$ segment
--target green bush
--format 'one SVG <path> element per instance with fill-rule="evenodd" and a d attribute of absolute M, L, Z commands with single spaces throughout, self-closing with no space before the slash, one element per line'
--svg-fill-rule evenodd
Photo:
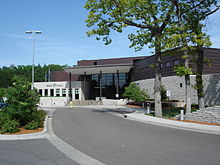
<path fill-rule="evenodd" d="M 140 89 L 140 88 L 137 84 L 133 83 L 129 83 L 131 84 L 129 86 L 125 88 L 125 93 L 124 91 L 123 97 L 128 98 L 126 99 L 130 99 L 134 101 L 145 101 L 149 99 L 150 98 L 148 94 L 144 91 Z"/>
<path fill-rule="evenodd" d="M 6 88 L 0 88 L 0 97 L 5 97 L 6 93 Z"/>
<path fill-rule="evenodd" d="M 9 120 L 3 124 L 1 128 L 1 133 L 14 133 L 19 131 L 18 127 L 19 125 L 19 123 L 15 120 Z"/>
<path fill-rule="evenodd" d="M 38 128 L 39 126 L 37 121 L 32 121 L 28 123 L 25 127 L 25 129 L 32 130 L 34 130 Z"/>
<path fill-rule="evenodd" d="M 164 86 L 161 86 L 161 99 L 162 101 L 166 101 L 168 99 L 167 95 L 166 91 L 167 92 Z"/>
<path fill-rule="evenodd" d="M 10 121 L 10 116 L 9 115 L 2 112 L 0 112 L 0 127 L 4 125 L 9 119 Z"/>
<path fill-rule="evenodd" d="M 44 121 L 46 116 L 46 112 L 42 110 L 39 110 L 33 113 L 31 119 L 32 117 L 32 121 L 36 121 L 38 123 L 38 127 L 41 127 L 42 128 L 44 124 Z"/>
<path fill-rule="evenodd" d="M 31 89 L 31 85 L 29 82 L 22 78 L 16 77 L 15 81 L 13 84 L 13 86 L 7 89 L 6 94 L 7 102 L 9 106 L 4 110 L 4 113 L 6 113 L 10 115 L 11 119 L 13 119 L 17 120 L 20 124 L 20 126 L 25 126 L 28 122 L 32 121 L 32 114 L 37 111 L 37 105 L 39 102 L 39 96 L 36 89 L 32 90 Z"/>

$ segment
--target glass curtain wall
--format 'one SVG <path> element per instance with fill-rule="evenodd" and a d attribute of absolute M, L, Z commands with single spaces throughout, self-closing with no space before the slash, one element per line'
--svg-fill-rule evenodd
<path fill-rule="evenodd" d="M 116 99 L 117 87 L 117 74 L 115 73 L 111 74 L 102 74 L 102 97 L 106 97 L 108 99 Z M 100 79 L 99 74 L 93 74 L 95 75 L 91 75 L 90 90 L 90 99 L 95 99 L 95 98 L 100 96 Z M 119 98 L 122 98 L 122 95 L 124 92 L 125 87 L 129 85 L 128 73 L 119 73 Z"/>

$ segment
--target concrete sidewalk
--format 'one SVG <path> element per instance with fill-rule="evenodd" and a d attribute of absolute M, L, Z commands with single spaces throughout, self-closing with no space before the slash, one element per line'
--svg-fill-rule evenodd
<path fill-rule="evenodd" d="M 125 114 L 128 120 L 129 119 L 134 120 L 151 124 L 155 124 L 157 125 L 169 127 L 174 128 L 187 130 L 200 132 L 207 133 L 216 134 L 220 134 L 220 126 L 210 125 L 203 124 L 191 123 L 179 121 L 172 120 L 155 117 L 146 115 L 144 111 L 135 111 L 137 112 Z"/>

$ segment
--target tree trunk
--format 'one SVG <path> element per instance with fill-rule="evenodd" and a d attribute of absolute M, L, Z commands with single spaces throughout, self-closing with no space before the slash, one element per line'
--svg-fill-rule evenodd
<path fill-rule="evenodd" d="M 158 117 L 162 117 L 162 113 L 161 96 L 161 53 L 162 55 L 161 50 L 161 45 L 157 39 L 156 37 L 155 42 L 156 40 L 155 51 L 155 78 L 154 91 L 155 103 L 154 101 L 155 105 L 155 116 Z"/>
<path fill-rule="evenodd" d="M 196 81 L 196 85 L 197 91 L 198 101 L 199 109 L 204 109 L 205 107 L 204 99 L 203 84 L 202 74 L 203 74 L 204 57 L 204 52 L 201 47 L 198 47 L 197 50 L 197 56 L 198 54 L 197 61 L 197 66 Z"/>
<path fill-rule="evenodd" d="M 191 89 L 190 84 L 190 75 L 185 75 L 185 97 L 186 109 L 186 113 L 191 113 L 191 91 L 190 87 Z M 185 60 L 185 66 L 188 70 L 189 66 L 189 59 L 188 55 L 185 55 L 186 59 Z M 184 54 L 185 54 L 187 53 L 184 49 Z"/>

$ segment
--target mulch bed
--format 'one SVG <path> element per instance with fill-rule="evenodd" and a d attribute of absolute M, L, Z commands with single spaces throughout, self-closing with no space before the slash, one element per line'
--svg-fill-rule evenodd
<path fill-rule="evenodd" d="M 37 133 L 43 131 L 44 128 L 39 128 L 35 130 L 28 130 L 24 128 L 19 128 L 20 131 L 16 132 L 17 133 L 13 133 L 9 134 L 11 133 L 0 134 L 1 135 L 15 135 L 28 134 Z"/>
<path fill-rule="evenodd" d="M 142 108 L 142 106 L 134 105 L 127 105 L 128 107 L 141 108 Z"/>
<path fill-rule="evenodd" d="M 203 124 L 207 125 L 211 125 L 220 126 L 220 124 L 213 123 L 209 123 L 196 121 L 183 120 L 171 119 L 169 120 L 172 120 L 179 121 L 191 123 Z"/>

